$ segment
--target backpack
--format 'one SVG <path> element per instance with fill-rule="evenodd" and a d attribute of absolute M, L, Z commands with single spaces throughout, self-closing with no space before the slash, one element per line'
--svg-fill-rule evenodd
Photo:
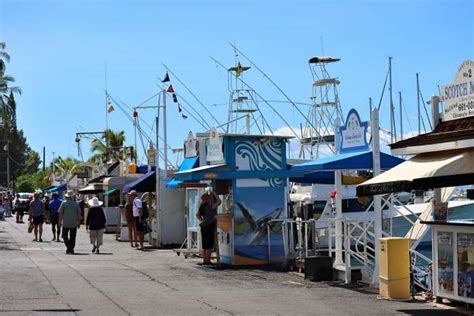
<path fill-rule="evenodd" d="M 147 202 L 142 201 L 142 219 L 145 219 L 149 217 L 149 212 Z"/>

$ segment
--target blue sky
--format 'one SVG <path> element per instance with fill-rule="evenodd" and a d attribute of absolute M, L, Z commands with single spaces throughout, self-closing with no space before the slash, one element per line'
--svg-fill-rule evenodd
<path fill-rule="evenodd" d="M 53 154 L 78 157 L 74 137 L 77 131 L 103 130 L 105 126 L 104 101 L 104 69 L 107 62 L 107 87 L 113 98 L 134 106 L 158 91 L 158 80 L 165 72 L 161 63 L 166 63 L 209 108 L 215 114 L 223 120 L 227 109 L 224 105 L 212 106 L 228 102 L 226 75 L 208 56 L 213 56 L 227 66 L 234 65 L 234 53 L 228 43 L 234 43 L 275 81 L 294 101 L 309 102 L 312 81 L 307 62 L 310 57 L 322 54 L 321 41 L 323 37 L 325 54 L 341 58 L 341 62 L 331 66 L 330 72 L 341 80 L 339 91 L 344 115 L 353 107 L 359 110 L 363 119 L 368 119 L 368 97 L 379 99 L 387 70 L 388 56 L 393 56 L 394 97 L 398 101 L 398 91 L 402 91 L 406 107 L 412 116 L 416 116 L 416 96 L 415 73 L 420 73 L 422 91 L 425 99 L 437 92 L 437 85 L 451 82 L 458 66 L 463 60 L 474 57 L 474 2 L 469 0 L 355 1 L 114 1 L 44 1 L 0 0 L 0 41 L 6 42 L 11 59 L 6 72 L 14 76 L 24 92 L 18 99 L 18 123 L 24 130 L 32 149 L 39 151 L 46 145 L 48 162 Z M 202 129 L 191 118 L 183 120 L 169 99 L 168 122 L 169 141 L 172 147 L 180 147 L 189 130 L 198 131 Z M 268 100 L 284 100 L 283 96 L 255 70 L 246 79 Z M 133 144 L 133 128 L 121 112 L 117 111 L 108 116 L 111 129 L 125 129 L 128 143 Z M 280 112 L 296 127 L 304 120 L 292 110 L 290 104 L 277 104 Z M 382 107 L 382 123 L 388 128 L 388 98 Z M 274 114 L 267 118 L 275 128 L 285 126 Z M 147 110 L 139 114 L 152 124 L 154 112 Z M 84 141 L 82 147 L 85 159 L 88 155 L 88 142 Z M 175 91 L 185 94 L 184 88 L 174 81 Z M 196 102 L 187 95 L 186 100 Z M 157 103 L 156 99 L 147 104 Z"/>

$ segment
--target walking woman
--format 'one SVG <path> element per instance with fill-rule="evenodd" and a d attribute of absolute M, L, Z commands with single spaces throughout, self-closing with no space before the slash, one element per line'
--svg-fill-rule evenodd
<path fill-rule="evenodd" d="M 105 215 L 103 210 L 101 206 L 103 204 L 97 197 L 93 197 L 88 203 L 90 207 L 87 217 L 86 224 L 86 229 L 89 233 L 90 241 L 93 246 L 92 253 L 99 254 L 99 249 L 103 242 L 103 235 L 105 227 L 106 221 Z"/>
<path fill-rule="evenodd" d="M 130 246 L 133 247 L 138 247 L 138 244 L 136 234 L 135 223 L 133 215 L 133 195 L 129 194 L 127 200 L 128 200 L 124 207 L 124 214 L 126 219 L 129 235 Z"/>
<path fill-rule="evenodd" d="M 202 245 L 203 251 L 203 266 L 211 265 L 211 252 L 214 247 L 214 244 L 217 227 L 217 222 L 216 217 L 217 213 L 217 209 L 221 203 L 219 196 L 213 191 L 212 192 L 203 194 L 201 197 L 200 207 L 196 215 L 199 220 L 201 221 L 200 225 L 201 231 Z"/>

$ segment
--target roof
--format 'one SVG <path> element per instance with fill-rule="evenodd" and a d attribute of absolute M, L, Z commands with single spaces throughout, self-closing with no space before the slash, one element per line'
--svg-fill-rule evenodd
<path fill-rule="evenodd" d="M 311 172 L 319 171 L 350 170 L 363 170 L 372 169 L 373 166 L 372 151 L 364 151 L 360 152 L 355 152 L 339 154 L 322 159 L 312 161 L 292 166 L 292 170 L 296 171 Z M 389 169 L 403 162 L 405 160 L 381 152 L 380 155 L 381 169 Z"/>
<path fill-rule="evenodd" d="M 227 133 L 223 134 L 219 134 L 219 136 L 232 137 L 236 137 L 255 138 L 271 138 L 288 139 L 296 137 L 294 136 L 277 135 L 265 134 L 244 134 L 230 133 Z M 209 132 L 204 132 L 202 133 L 196 133 L 196 137 L 209 137 Z"/>
<path fill-rule="evenodd" d="M 109 177 L 106 175 L 102 175 L 95 177 L 88 181 L 89 184 L 94 183 L 103 183 L 104 178 Z"/>
<path fill-rule="evenodd" d="M 405 162 L 363 183 L 357 187 L 357 195 L 362 196 L 406 191 L 410 191 L 416 189 L 425 189 L 446 187 L 471 184 L 474 184 L 474 149 L 464 149 L 459 150 L 440 152 L 433 152 L 420 154 Z"/>
<path fill-rule="evenodd" d="M 474 140 L 474 116 L 466 118 L 442 122 L 438 124 L 432 132 L 431 132 L 396 142 L 390 145 L 391 149 L 394 150 L 411 147 L 415 148 L 418 147 L 425 152 L 430 151 L 436 151 L 450 149 L 455 149 L 455 147 L 451 148 L 445 148 L 439 145 L 442 143 L 456 142 L 464 140 Z M 425 145 L 433 145 L 433 150 L 431 150 Z M 415 153 L 421 153 L 414 151 L 406 154 Z"/>

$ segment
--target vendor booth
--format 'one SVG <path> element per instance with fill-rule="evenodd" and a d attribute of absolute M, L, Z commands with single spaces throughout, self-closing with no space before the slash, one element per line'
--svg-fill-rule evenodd
<path fill-rule="evenodd" d="M 199 156 L 200 166 L 189 170 L 177 172 L 174 177 L 176 181 L 204 182 L 212 186 L 223 202 L 218 212 L 217 222 L 220 263 L 232 265 L 262 265 L 270 263 L 284 263 L 285 257 L 281 231 L 281 226 L 271 224 L 272 219 L 286 218 L 288 213 L 287 206 L 287 185 L 290 172 L 287 167 L 286 156 L 286 147 L 287 137 L 267 135 L 257 135 L 227 134 L 220 136 L 215 128 L 208 133 L 198 134 L 199 144 Z M 195 212 L 199 203 L 199 198 L 202 191 L 196 190 L 188 190 L 192 195 L 188 202 L 189 213 L 188 226 L 198 230 Z M 269 237 L 267 233 L 267 225 L 271 225 Z M 271 249 L 269 249 L 269 240 L 271 240 Z"/>
<path fill-rule="evenodd" d="M 432 226 L 433 264 L 433 293 L 438 299 L 443 298 L 474 304 L 474 220 L 469 221 L 425 221 L 421 223 Z"/>
<path fill-rule="evenodd" d="M 149 242 L 154 246 L 165 246 L 181 244 L 185 237 L 184 206 L 184 189 L 172 189 L 168 188 L 164 185 L 167 179 L 167 175 L 165 171 L 160 168 L 160 180 L 162 184 L 160 190 L 160 215 L 156 210 L 155 192 L 157 187 L 156 180 L 156 171 L 151 171 L 142 176 L 124 187 L 124 192 L 128 192 L 134 190 L 138 192 L 143 201 L 148 203 L 149 213 L 149 219 L 152 230 L 149 237 Z M 122 227 L 122 231 L 126 230 Z"/>
<path fill-rule="evenodd" d="M 139 175 L 130 174 L 129 176 L 117 177 L 108 177 L 103 179 L 103 197 L 104 205 L 103 207 L 106 218 L 106 232 L 115 232 L 118 226 L 121 222 L 121 211 L 119 206 L 123 201 L 123 189 L 125 185 L 137 179 Z"/>

